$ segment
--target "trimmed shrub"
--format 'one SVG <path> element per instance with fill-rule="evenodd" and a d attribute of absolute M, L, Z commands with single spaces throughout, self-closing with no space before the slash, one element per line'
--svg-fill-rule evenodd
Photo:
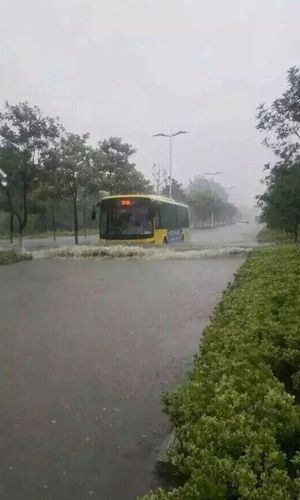
<path fill-rule="evenodd" d="M 260 249 L 253 252 L 237 275 L 234 282 L 225 293 L 210 324 L 204 333 L 200 354 L 196 356 L 194 369 L 185 385 L 163 396 L 165 410 L 173 423 L 177 444 L 170 453 L 170 459 L 182 481 L 182 486 L 170 492 L 160 490 L 145 497 L 149 500 L 178 499 L 188 500 L 199 499 L 236 499 L 240 498 L 252 500 L 277 499 L 295 499 L 300 497 L 300 413 L 298 403 L 300 395 L 300 248 L 292 245 Z"/>

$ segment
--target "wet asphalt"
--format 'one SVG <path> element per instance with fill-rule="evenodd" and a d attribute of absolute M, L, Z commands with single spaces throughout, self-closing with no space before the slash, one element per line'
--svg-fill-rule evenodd
<path fill-rule="evenodd" d="M 92 498 L 103 500 L 131 500 L 145 493 L 158 482 L 154 470 L 157 453 L 169 429 L 168 421 L 161 411 L 160 392 L 173 388 L 182 381 L 193 360 L 193 354 L 197 351 L 202 331 L 227 284 L 243 261 L 241 256 L 182 261 L 110 260 L 81 259 L 77 260 L 36 260 L 0 268 L 0 500 L 82 500 Z M 239 239 L 246 239 L 242 227 Z M 211 230 L 211 239 L 219 237 Z"/>

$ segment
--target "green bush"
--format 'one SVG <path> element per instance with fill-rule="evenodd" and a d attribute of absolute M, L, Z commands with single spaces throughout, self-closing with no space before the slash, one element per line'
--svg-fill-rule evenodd
<path fill-rule="evenodd" d="M 31 254 L 27 252 L 28 253 L 22 252 L 24 253 L 18 253 L 14 251 L 4 251 L 0 250 L 0 265 L 6 265 L 15 263 L 26 260 L 30 260 L 32 259 L 32 255 Z"/>
<path fill-rule="evenodd" d="M 276 230 L 267 228 L 268 227 L 263 227 L 259 232 L 257 236 L 257 241 L 260 243 L 282 243 L 291 242 L 293 241 L 293 237 L 289 234 L 283 231 Z"/>
<path fill-rule="evenodd" d="M 185 385 L 163 396 L 165 409 L 173 424 L 178 445 L 170 452 L 170 459 L 182 481 L 182 486 L 170 492 L 160 490 L 145 497 L 149 500 L 178 499 L 236 499 L 240 498 L 252 500 L 277 499 L 295 499 L 300 497 L 300 412 L 297 403 L 300 399 L 300 247 L 291 246 L 256 249 L 237 275 L 234 283 L 225 293 L 208 328 L 204 332 L 200 355 L 196 357 L 194 369 Z"/>

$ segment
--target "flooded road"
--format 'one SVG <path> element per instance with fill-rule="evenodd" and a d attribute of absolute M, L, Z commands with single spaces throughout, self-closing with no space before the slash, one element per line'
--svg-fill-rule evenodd
<path fill-rule="evenodd" d="M 198 245 L 202 245 L 208 247 L 225 246 L 229 246 L 233 245 L 238 246 L 256 246 L 256 235 L 258 231 L 258 226 L 252 222 L 247 224 L 238 223 L 231 225 L 212 228 L 193 230 L 191 232 L 191 243 L 193 246 Z"/>
<path fill-rule="evenodd" d="M 195 229 L 191 230 L 191 242 L 178 244 L 186 249 L 203 248 L 210 248 L 224 246 L 256 246 L 256 235 L 259 229 L 255 222 L 249 224 L 236 223 L 232 225 L 201 229 Z M 67 246 L 74 245 L 74 236 L 59 236 L 55 242 L 50 234 L 48 237 L 38 238 L 30 238 L 24 237 L 23 242 L 24 250 L 33 251 L 44 249 L 57 248 Z M 86 239 L 80 235 L 79 240 L 79 244 L 99 244 L 99 238 L 98 233 L 93 235 L 88 235 Z M 0 240 L 0 247 L 6 248 L 10 246 L 7 240 Z M 18 248 L 18 242 L 16 238 L 15 247 Z M 174 247 L 174 245 L 169 246 Z"/>
<path fill-rule="evenodd" d="M 155 482 L 153 471 L 158 450 L 168 430 L 168 421 L 161 412 L 160 401 L 161 392 L 177 385 L 183 378 L 197 350 L 201 333 L 224 289 L 244 259 L 241 255 L 211 259 L 150 261 L 145 260 L 41 259 L 0 268 L 0 316 L 1 320 L 0 377 L 0 454 L 0 498 L 12 500 L 81 500 L 92 498 L 107 500 L 131 500 L 147 491 Z M 212 229 L 210 235 L 219 238 Z"/>

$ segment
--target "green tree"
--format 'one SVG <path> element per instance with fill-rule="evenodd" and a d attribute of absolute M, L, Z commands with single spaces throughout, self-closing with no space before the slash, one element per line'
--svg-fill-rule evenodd
<path fill-rule="evenodd" d="M 201 225 L 210 220 L 211 215 L 213 208 L 213 202 L 211 194 L 208 191 L 204 192 L 200 192 L 196 191 L 194 192 L 190 192 L 188 196 L 188 205 L 190 206 L 191 214 L 191 220 L 193 224 L 197 226 L 201 223 Z"/>
<path fill-rule="evenodd" d="M 172 178 L 172 187 L 171 185 L 172 197 L 173 199 L 179 202 L 186 203 L 187 199 L 185 192 L 181 183 L 180 183 L 176 180 Z M 165 179 L 164 188 L 163 186 L 162 193 L 160 193 L 164 196 L 169 197 L 169 179 Z"/>
<path fill-rule="evenodd" d="M 168 179 L 166 170 L 159 164 L 154 163 L 152 167 L 152 174 L 154 185 L 154 190 L 155 194 L 159 195 L 163 189 L 164 189 L 168 182 Z"/>
<path fill-rule="evenodd" d="M 69 133 L 64 135 L 61 139 L 59 147 L 56 153 L 57 157 L 54 162 L 57 162 L 56 174 L 67 197 L 71 199 L 73 205 L 74 231 L 75 244 L 78 244 L 78 231 L 79 227 L 78 220 L 78 202 L 83 191 L 95 176 L 95 170 L 92 165 L 91 160 L 91 149 L 87 143 L 89 134 L 78 135 L 78 134 Z"/>
<path fill-rule="evenodd" d="M 27 102 L 22 102 L 16 105 L 12 105 L 6 102 L 4 106 L 4 110 L 0 114 L 0 166 L 7 175 L 7 185 L 1 183 L 0 187 L 5 194 L 12 221 L 14 216 L 18 222 L 18 228 L 21 244 L 23 232 L 26 226 L 28 217 L 28 205 L 30 193 L 35 189 L 40 179 L 40 174 L 43 167 L 43 154 L 55 144 L 62 130 L 62 127 L 57 118 L 52 118 L 42 115 L 40 109 L 36 106 L 31 107 Z"/>
<path fill-rule="evenodd" d="M 9 172 L 9 177 L 3 170 L 2 173 L 0 185 L 1 199 L 1 209 L 5 212 L 10 214 L 9 235 L 10 242 L 13 243 L 14 233 L 14 212 L 13 208 L 17 201 L 19 197 L 18 189 L 17 180 L 15 173 L 15 164 L 18 160 L 16 152 L 10 148 L 0 147 L 0 164 L 5 170 L 5 171 Z"/>
<path fill-rule="evenodd" d="M 196 225 L 211 224 L 209 225 L 220 224 L 228 224 L 232 223 L 234 218 L 237 214 L 237 210 L 235 206 L 228 202 L 228 195 L 222 185 L 212 180 L 209 180 L 198 174 L 189 184 L 188 189 L 187 202 L 191 209 L 191 216 L 192 222 Z"/>
<path fill-rule="evenodd" d="M 232 204 L 222 200 L 220 197 L 208 191 L 203 192 L 201 191 L 197 191 L 189 193 L 187 200 L 191 210 L 191 220 L 196 226 L 206 224 L 231 224 L 237 214 L 237 208 Z"/>
<path fill-rule="evenodd" d="M 264 194 L 258 196 L 258 205 L 261 209 L 262 213 L 260 218 L 261 222 L 265 222 L 269 228 L 282 230 L 293 235 L 296 243 L 298 240 L 300 221 L 300 162 L 287 166 L 284 164 L 277 164 L 270 172 L 266 179 L 267 188 Z"/>
<path fill-rule="evenodd" d="M 298 161 L 300 158 L 300 69 L 296 67 L 292 67 L 288 70 L 287 79 L 288 87 L 282 96 L 271 103 L 269 108 L 264 103 L 259 106 L 256 118 L 257 122 L 256 128 L 261 131 L 268 132 L 263 142 L 268 148 L 271 148 L 277 157 L 286 162 Z"/>
<path fill-rule="evenodd" d="M 42 175 L 41 183 L 38 188 L 35 196 L 37 199 L 47 201 L 50 207 L 53 238 L 56 242 L 56 212 L 59 201 L 67 197 L 68 193 L 62 171 L 60 169 L 60 158 L 58 149 L 53 149 L 44 154 L 44 167 Z"/>
<path fill-rule="evenodd" d="M 207 192 L 216 194 L 220 198 L 224 201 L 227 201 L 228 197 L 226 191 L 221 184 L 212 180 L 209 180 L 201 175 L 199 175 L 189 182 L 188 189 L 189 193 L 203 193 Z"/>
<path fill-rule="evenodd" d="M 99 185 L 101 185 L 101 189 L 111 194 L 119 194 L 144 193 L 151 192 L 153 188 L 149 182 L 142 173 L 137 170 L 135 164 L 130 161 L 130 157 L 137 151 L 129 144 L 123 143 L 119 137 L 113 137 L 99 142 L 98 147 L 93 152 L 93 162 L 97 172 Z"/>

